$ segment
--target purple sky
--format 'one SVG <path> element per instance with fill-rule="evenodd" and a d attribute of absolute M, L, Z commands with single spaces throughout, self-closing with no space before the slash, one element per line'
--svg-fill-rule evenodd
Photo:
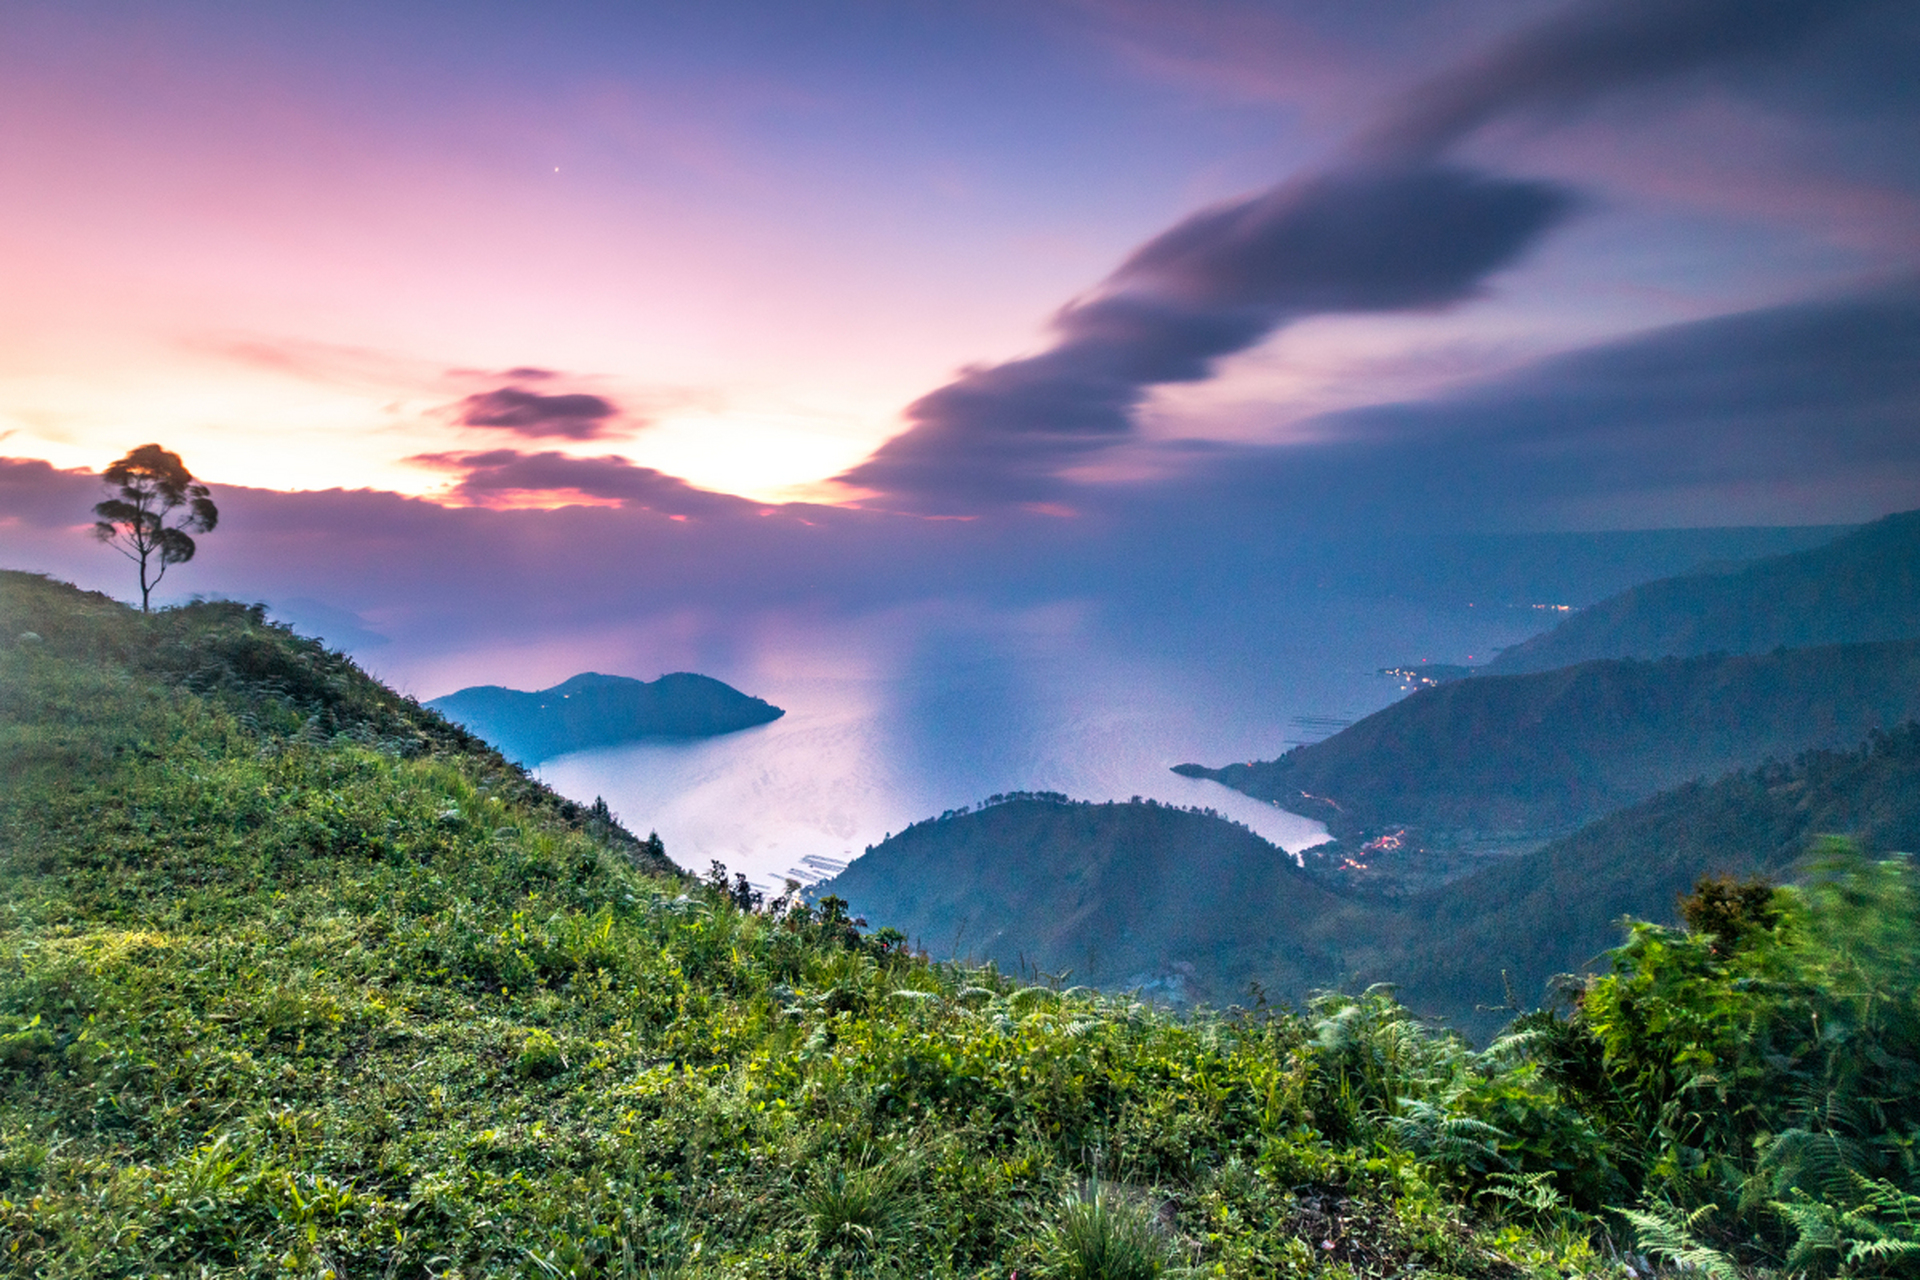
<path fill-rule="evenodd" d="M 1124 602 L 1148 580 L 1164 600 L 1198 559 L 1253 573 L 1290 536 L 1848 522 L 1920 505 L 1920 9 L 1848 0 L 1308 0 L 930 4 L 140 5 L 11 3 L 0 59 L 0 496 L 0 561 L 125 592 L 120 563 L 83 537 L 96 471 L 136 444 L 161 441 L 212 485 L 228 519 L 165 589 L 316 601 L 399 635 L 459 625 L 530 651 L 587 652 L 597 632 L 659 636 L 659 663 L 746 609 L 835 616 L 917 600 Z M 425 683 L 473 672 L 420 664 Z"/>

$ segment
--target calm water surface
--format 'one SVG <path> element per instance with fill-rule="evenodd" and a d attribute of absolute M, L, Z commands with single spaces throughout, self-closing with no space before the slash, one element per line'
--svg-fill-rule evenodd
<path fill-rule="evenodd" d="M 1261 653 L 1208 654 L 1203 644 L 1115 643 L 1095 637 L 1085 617 L 1068 606 L 988 619 L 951 613 L 864 621 L 859 627 L 793 627 L 722 678 L 787 709 L 782 720 L 741 733 L 687 743 L 650 742 L 575 754 L 544 763 L 539 774 L 562 793 L 585 800 L 602 795 L 638 834 L 657 829 L 677 863 L 701 872 L 715 859 L 764 886 L 777 887 L 789 873 L 809 882 L 915 821 L 1013 789 L 1055 791 L 1090 801 L 1151 797 L 1175 805 L 1211 807 L 1291 851 L 1325 838 L 1321 825 L 1221 786 L 1169 773 L 1174 764 L 1274 757 L 1295 741 L 1325 736 L 1329 723 L 1360 717 L 1404 695 L 1378 667 L 1425 656 L 1455 662 L 1527 633 L 1523 622 L 1490 629 L 1480 620 L 1366 603 L 1300 611 L 1293 625 Z"/>

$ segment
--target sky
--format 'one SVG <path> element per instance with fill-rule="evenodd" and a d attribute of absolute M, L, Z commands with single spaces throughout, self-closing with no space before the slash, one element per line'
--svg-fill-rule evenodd
<path fill-rule="evenodd" d="M 464 4 L 0 3 L 0 545 L 0 562 L 128 594 L 124 564 L 85 537 L 99 470 L 137 444 L 162 442 L 213 487 L 224 521 L 164 588 L 302 603 L 341 634 L 392 639 L 391 668 L 427 694 L 463 678 L 561 678 L 597 655 L 635 667 L 714 663 L 792 620 L 932 609 L 1204 617 L 1240 653 L 1273 621 L 1237 594 L 1276 575 L 1310 590 L 1401 538 L 1862 521 L 1920 504 L 1920 8 L 1886 0 L 1095 0 Z"/>

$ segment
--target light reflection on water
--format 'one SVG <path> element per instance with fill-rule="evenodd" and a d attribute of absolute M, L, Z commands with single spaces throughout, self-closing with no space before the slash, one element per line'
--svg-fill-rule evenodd
<path fill-rule="evenodd" d="M 1357 626 L 1353 616 L 1308 618 L 1256 660 L 1235 665 L 1129 654 L 1093 642 L 1073 609 L 1055 607 L 1015 618 L 901 617 L 855 629 L 857 644 L 829 630 L 787 635 L 743 669 L 721 677 L 787 709 L 782 720 L 740 733 L 692 742 L 646 742 L 561 757 L 541 765 L 540 776 L 563 793 L 583 800 L 602 795 L 638 834 L 657 829 L 676 863 L 700 872 L 716 859 L 772 888 L 808 856 L 844 862 L 915 821 L 1009 790 L 1055 791 L 1093 802 L 1143 796 L 1176 805 L 1212 808 L 1293 852 L 1324 838 L 1324 827 L 1216 784 L 1172 774 L 1172 764 L 1274 757 L 1298 731 L 1298 716 L 1357 718 L 1402 696 L 1376 669 L 1435 643 L 1433 618 L 1367 618 L 1378 626 Z M 1485 644 L 1486 636 L 1461 633 L 1460 645 Z"/>
<path fill-rule="evenodd" d="M 1049 790 L 1092 801 L 1146 796 L 1170 803 L 1213 808 L 1292 850 L 1322 839 L 1325 828 L 1211 782 L 1181 777 L 1168 770 L 1190 756 L 1216 757 L 1190 748 L 1191 736 L 1170 733 L 1167 722 L 1131 718 L 1115 709 L 1062 722 L 1049 735 L 959 744 L 935 774 L 917 774 L 886 748 L 898 744 L 903 726 L 864 712 L 861 689 L 837 705 L 831 688 L 777 690 L 773 700 L 789 708 L 782 720 L 740 733 L 686 744 L 649 742 L 566 756 L 543 765 L 540 775 L 566 795 L 601 795 L 637 829 L 658 829 L 677 863 L 701 871 L 716 858 L 761 884 L 775 886 L 808 855 L 845 862 L 914 821 L 1009 790 Z"/>

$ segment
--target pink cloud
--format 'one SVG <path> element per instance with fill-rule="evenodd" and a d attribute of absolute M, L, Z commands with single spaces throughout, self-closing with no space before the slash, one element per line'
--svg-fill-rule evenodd
<path fill-rule="evenodd" d="M 462 505 L 507 509 L 587 505 L 629 507 L 683 517 L 720 511 L 739 513 L 755 509 L 757 504 L 729 495 L 699 489 L 681 480 L 615 455 L 581 459 L 554 451 L 527 453 L 508 448 L 474 452 L 449 451 L 416 455 L 407 461 L 427 468 L 452 473 L 456 478 L 445 495 Z"/>

